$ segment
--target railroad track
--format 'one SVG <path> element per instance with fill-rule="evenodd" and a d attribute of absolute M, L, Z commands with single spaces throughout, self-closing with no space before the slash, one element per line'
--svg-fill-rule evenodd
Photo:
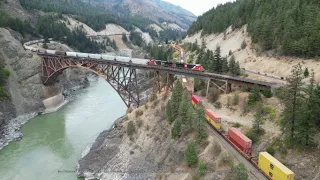
<path fill-rule="evenodd" d="M 268 180 L 256 167 L 251 164 L 251 162 L 246 159 L 233 147 L 224 139 L 221 136 L 218 132 L 216 132 L 210 125 L 206 128 L 208 128 L 209 135 L 210 134 L 216 137 L 216 139 L 232 156 L 240 162 L 244 164 L 245 165 L 247 169 L 249 174 L 253 177 L 258 180 Z"/>

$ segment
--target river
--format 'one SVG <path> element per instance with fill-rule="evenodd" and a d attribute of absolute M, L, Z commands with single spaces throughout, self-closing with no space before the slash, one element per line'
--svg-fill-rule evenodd
<path fill-rule="evenodd" d="M 78 180 L 75 172 L 77 162 L 83 152 L 95 139 L 103 130 L 110 128 L 115 120 L 125 114 L 126 107 L 119 96 L 108 83 L 101 79 L 96 82 L 92 82 L 88 88 L 79 91 L 75 93 L 76 99 L 58 111 L 53 113 L 38 116 L 32 119 L 20 129 L 24 135 L 23 139 L 19 141 L 13 142 L 0 151 L 0 180 Z"/>

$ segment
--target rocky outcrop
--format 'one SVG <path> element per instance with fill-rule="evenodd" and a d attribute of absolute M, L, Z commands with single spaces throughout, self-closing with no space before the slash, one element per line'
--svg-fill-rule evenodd
<path fill-rule="evenodd" d="M 34 53 L 25 51 L 21 43 L 12 36 L 9 30 L 0 28 L 0 58 L 1 64 L 5 66 L 10 71 L 10 75 L 7 81 L 5 88 L 11 97 L 9 100 L 4 101 L 0 101 L 0 149 L 10 141 L 15 139 L 12 137 L 18 137 L 13 133 L 18 133 L 20 126 L 30 118 L 45 110 L 43 100 L 59 94 L 63 92 L 65 93 L 72 88 L 77 87 L 82 87 L 88 85 L 88 80 L 86 77 L 86 73 L 78 69 L 68 69 L 62 73 L 58 79 L 58 83 L 50 86 L 44 86 L 41 79 L 41 57 Z"/>
<path fill-rule="evenodd" d="M 159 102 L 159 104 L 153 106 L 151 102 L 147 111 L 143 106 L 127 115 L 128 117 L 118 120 L 113 127 L 113 129 L 107 130 L 101 133 L 91 148 L 89 152 L 85 154 L 83 158 L 79 160 L 77 171 L 78 175 L 88 178 L 109 179 L 155 179 L 160 172 L 169 172 L 177 167 L 183 161 L 184 153 L 184 143 L 180 144 L 171 139 L 170 132 L 170 126 L 165 120 L 163 107 L 166 102 Z M 126 133 L 126 128 L 129 121 L 133 121 L 136 125 L 136 134 L 129 136 Z M 136 111 L 144 111 L 143 115 L 138 118 L 135 117 Z M 139 118 L 141 122 L 135 120 Z"/>

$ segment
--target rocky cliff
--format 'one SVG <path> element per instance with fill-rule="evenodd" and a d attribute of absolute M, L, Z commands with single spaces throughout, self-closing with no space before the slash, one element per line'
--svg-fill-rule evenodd
<path fill-rule="evenodd" d="M 10 75 L 7 81 L 5 88 L 10 95 L 10 99 L 4 101 L 0 101 L 0 148 L 8 142 L 22 136 L 18 131 L 20 126 L 30 118 L 38 114 L 38 112 L 43 112 L 45 107 L 44 108 L 43 100 L 75 87 L 84 86 L 88 84 L 88 81 L 86 77 L 86 73 L 78 69 L 68 69 L 59 77 L 60 81 L 56 84 L 51 86 L 43 86 L 41 79 L 41 58 L 37 54 L 25 51 L 21 43 L 16 39 L 12 35 L 7 29 L 0 28 L 0 62 L 10 71 Z"/>

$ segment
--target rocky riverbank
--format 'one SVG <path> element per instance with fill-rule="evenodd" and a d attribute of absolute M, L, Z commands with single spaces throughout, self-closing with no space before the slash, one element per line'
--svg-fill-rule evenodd
<path fill-rule="evenodd" d="M 89 81 L 87 77 L 89 73 L 79 69 L 67 69 L 59 76 L 58 81 L 55 85 L 48 86 L 44 86 L 41 79 L 41 57 L 40 57 L 34 53 L 26 52 L 20 42 L 12 36 L 11 32 L 0 27 L 0 62 L 1 66 L 9 70 L 10 74 L 4 86 L 5 91 L 9 93 L 11 98 L 5 99 L 1 99 L 0 104 L 0 150 L 11 141 L 17 140 L 21 139 L 23 135 L 19 130 L 22 125 L 32 118 L 46 110 L 43 100 L 57 95 L 61 93 L 68 96 L 74 88 L 83 88 L 89 86 Z M 55 105 L 59 106 L 59 103 Z"/>
<path fill-rule="evenodd" d="M 154 179 L 158 176 L 159 172 L 170 172 L 170 167 L 177 167 L 183 160 L 183 150 L 184 146 L 181 146 L 175 142 L 170 137 L 170 126 L 164 119 L 164 105 L 165 101 L 156 100 L 158 103 L 148 103 L 150 107 L 147 111 L 144 106 L 137 109 L 122 118 L 117 120 L 112 128 L 101 133 L 96 140 L 90 149 L 79 161 L 77 169 L 77 174 L 88 179 L 96 178 L 101 179 L 145 179 L 149 178 Z M 126 128 L 129 121 L 133 121 L 136 125 L 136 133 L 129 137 L 126 133 Z M 144 113 L 138 118 L 136 114 L 140 113 Z"/>

